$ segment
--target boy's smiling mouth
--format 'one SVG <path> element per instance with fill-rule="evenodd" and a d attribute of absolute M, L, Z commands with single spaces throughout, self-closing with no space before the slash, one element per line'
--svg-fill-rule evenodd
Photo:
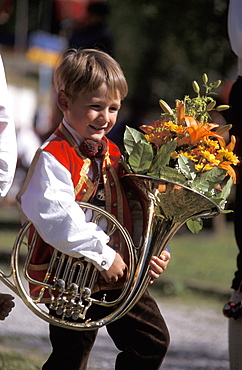
<path fill-rule="evenodd" d="M 106 126 L 98 127 L 91 125 L 90 126 L 91 128 L 97 131 L 101 131 L 105 129 L 106 127 L 107 129 L 107 124 Z"/>

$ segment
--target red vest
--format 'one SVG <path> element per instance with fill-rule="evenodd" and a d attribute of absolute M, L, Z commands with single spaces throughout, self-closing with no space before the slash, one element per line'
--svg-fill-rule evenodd
<path fill-rule="evenodd" d="M 48 143 L 40 149 L 50 153 L 70 172 L 76 196 L 76 201 L 88 202 L 90 198 L 96 190 L 95 186 L 88 176 L 87 171 L 91 164 L 91 160 L 83 156 L 75 140 L 66 128 L 61 123 L 59 127 L 55 132 L 54 135 Z M 117 146 L 106 137 L 108 148 L 101 165 L 102 169 L 102 173 L 105 195 L 105 210 L 116 216 L 117 219 L 129 232 L 132 236 L 132 225 L 130 209 L 123 189 L 119 180 L 124 173 L 122 166 L 120 164 L 121 155 Z M 31 263 L 29 271 L 29 275 L 34 279 L 42 281 L 48 268 L 50 259 L 53 253 L 53 248 L 45 242 L 38 236 L 34 252 L 31 259 Z M 116 232 L 111 238 L 110 245 L 116 249 L 120 250 L 127 262 L 127 254 L 125 250 L 125 246 L 119 236 L 119 232 Z M 101 276 L 95 290 L 110 289 L 114 288 L 111 284 L 107 285 Z M 37 298 L 41 287 L 30 284 L 31 297 Z M 44 302 L 48 302 L 48 292 L 46 291 L 42 300 Z M 120 287 L 117 283 L 115 288 Z"/>

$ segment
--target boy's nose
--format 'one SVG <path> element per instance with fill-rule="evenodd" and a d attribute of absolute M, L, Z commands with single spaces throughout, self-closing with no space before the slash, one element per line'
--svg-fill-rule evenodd
<path fill-rule="evenodd" d="M 109 121 L 109 114 L 108 110 L 103 110 L 100 112 L 99 121 L 103 123 L 108 123 Z"/>

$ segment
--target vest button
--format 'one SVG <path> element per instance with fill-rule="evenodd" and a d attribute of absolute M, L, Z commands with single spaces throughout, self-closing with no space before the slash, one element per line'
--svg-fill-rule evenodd
<path fill-rule="evenodd" d="M 87 191 L 87 189 L 82 189 L 82 193 L 86 193 Z"/>
<path fill-rule="evenodd" d="M 111 185 L 109 186 L 114 187 L 115 185 L 115 183 L 113 182 L 109 184 Z"/>
<path fill-rule="evenodd" d="M 117 203 L 113 203 L 113 207 L 117 207 Z"/>

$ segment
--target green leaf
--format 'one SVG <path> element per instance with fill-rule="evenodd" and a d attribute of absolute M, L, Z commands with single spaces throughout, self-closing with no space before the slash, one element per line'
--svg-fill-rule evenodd
<path fill-rule="evenodd" d="M 133 150 L 130 155 L 128 160 L 130 165 L 132 169 L 135 173 L 144 174 L 148 171 L 151 165 L 153 158 L 153 150 L 151 146 L 146 142 L 147 143 L 141 142 L 140 141 L 134 146 Z"/>
<path fill-rule="evenodd" d="M 231 191 L 231 189 L 233 185 L 233 181 L 231 177 L 230 177 L 227 182 L 222 189 L 221 196 L 222 198 L 226 200 L 228 197 Z"/>
<path fill-rule="evenodd" d="M 180 173 L 175 169 L 166 166 L 160 168 L 158 174 L 155 175 L 153 172 L 149 175 L 156 177 L 157 177 L 183 185 L 187 185 L 187 181 L 184 175 Z"/>
<path fill-rule="evenodd" d="M 178 165 L 181 172 L 185 175 L 188 180 L 194 180 L 196 176 L 196 174 L 194 162 L 185 156 L 183 155 L 179 155 L 178 160 Z"/>
<path fill-rule="evenodd" d="M 225 169 L 217 167 L 215 167 L 210 170 L 203 173 L 194 180 L 191 184 L 191 188 L 200 192 L 205 192 L 210 191 L 216 187 L 216 186 L 222 182 L 225 176 L 227 171 Z"/>
<path fill-rule="evenodd" d="M 168 165 L 170 161 L 170 156 L 173 151 L 175 151 L 177 144 L 177 142 L 175 141 L 173 141 L 163 144 L 157 153 L 153 161 L 151 171 L 155 173 L 159 173 L 160 168 Z"/>
<path fill-rule="evenodd" d="M 202 230 L 203 226 L 203 222 L 201 218 L 195 218 L 188 220 L 186 223 L 186 224 L 188 228 L 193 234 L 197 234 Z"/>
<path fill-rule="evenodd" d="M 225 210 L 221 209 L 220 212 L 221 213 L 226 214 L 235 212 L 232 210 Z"/>
<path fill-rule="evenodd" d="M 135 145 L 139 142 L 147 143 L 147 141 L 145 137 L 141 132 L 136 130 L 136 129 L 126 126 L 125 132 L 124 135 L 124 146 L 129 156 L 131 154 L 133 150 Z"/>
<path fill-rule="evenodd" d="M 229 179 L 222 189 L 217 195 L 212 197 L 211 199 L 221 208 L 223 208 L 229 195 L 231 191 L 231 188 L 233 184 L 233 181 L 231 177 Z"/>
<path fill-rule="evenodd" d="M 124 161 L 121 162 L 123 169 L 124 169 L 126 173 L 133 173 L 132 169 L 130 168 L 129 164 Z"/>

